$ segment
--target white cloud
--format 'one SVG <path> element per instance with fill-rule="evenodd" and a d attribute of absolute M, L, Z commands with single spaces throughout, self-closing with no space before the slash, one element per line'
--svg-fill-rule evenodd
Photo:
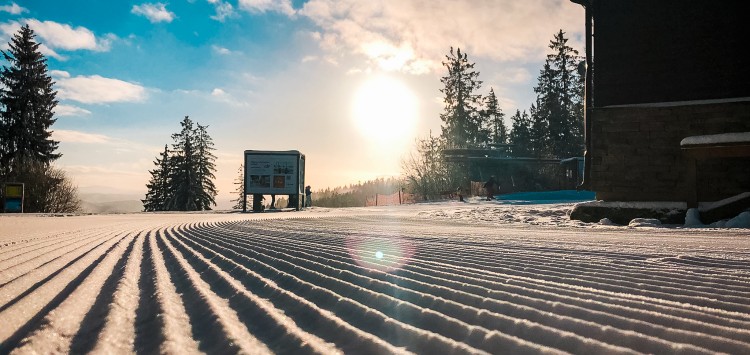
<path fill-rule="evenodd" d="M 114 35 L 109 35 L 102 39 L 98 39 L 93 32 L 86 28 L 79 26 L 74 28 L 69 25 L 50 21 L 41 21 L 34 19 L 29 19 L 24 21 L 26 22 L 42 40 L 42 42 L 52 49 L 73 50 L 79 50 L 83 49 L 95 51 L 108 51 Z M 16 25 L 20 28 L 20 24 Z"/>
<path fill-rule="evenodd" d="M 83 116 L 92 114 L 91 112 L 85 109 L 76 106 L 70 105 L 58 104 L 55 109 L 56 116 Z"/>
<path fill-rule="evenodd" d="M 227 18 L 233 17 L 235 15 L 234 11 L 234 7 L 229 3 L 224 1 L 218 0 L 208 0 L 209 3 L 213 4 L 216 12 L 215 16 L 211 16 L 212 19 L 222 22 Z"/>
<path fill-rule="evenodd" d="M 105 135 L 88 133 L 83 132 L 79 131 L 69 130 L 56 130 L 52 132 L 52 139 L 65 143 L 76 143 L 99 144 L 107 143 L 111 142 L 111 138 Z"/>
<path fill-rule="evenodd" d="M 414 73 L 422 73 L 441 68 L 441 62 L 451 46 L 460 48 L 474 58 L 480 57 L 496 61 L 530 61 L 544 58 L 549 41 L 560 28 L 569 33 L 580 33 L 583 28 L 583 9 L 567 0 L 478 0 L 474 1 L 428 0 L 399 1 L 379 0 L 365 1 L 355 0 L 310 0 L 298 13 L 306 16 L 319 26 L 321 32 L 315 36 L 322 49 L 335 53 L 346 52 L 362 55 L 369 59 L 370 65 L 385 70 L 398 70 Z"/>
<path fill-rule="evenodd" d="M 145 100 L 147 95 L 144 87 L 137 84 L 116 79 L 102 77 L 98 75 L 89 76 L 63 77 L 58 80 L 56 85 L 58 89 L 58 98 L 76 101 L 87 104 L 96 104 L 120 102 L 139 102 Z"/>
<path fill-rule="evenodd" d="M 212 50 L 216 53 L 222 55 L 228 55 L 232 54 L 232 51 L 226 48 L 215 45 L 212 45 Z"/>
<path fill-rule="evenodd" d="M 160 3 L 145 3 L 141 5 L 134 5 L 131 10 L 131 13 L 144 16 L 152 23 L 165 22 L 171 22 L 175 17 L 175 13 L 171 12 L 166 9 L 166 4 Z"/>
<path fill-rule="evenodd" d="M 49 73 L 51 77 L 56 78 L 68 78 L 70 77 L 70 73 L 66 71 L 58 70 L 50 70 Z"/>
<path fill-rule="evenodd" d="M 249 103 L 241 98 L 239 98 L 234 95 L 229 93 L 223 89 L 219 88 L 214 88 L 211 93 L 211 97 L 216 101 L 239 107 L 245 107 L 249 105 Z M 252 93 L 246 90 L 245 92 L 240 92 L 240 95 L 249 95 Z"/>
<path fill-rule="evenodd" d="M 293 7 L 290 0 L 239 0 L 239 8 L 254 13 L 276 12 L 290 16 L 294 16 L 296 12 Z"/>
<path fill-rule="evenodd" d="M 5 12 L 9 13 L 13 15 L 18 15 L 25 12 L 28 12 L 28 9 L 24 8 L 14 2 L 9 5 L 0 6 L 0 12 Z"/>

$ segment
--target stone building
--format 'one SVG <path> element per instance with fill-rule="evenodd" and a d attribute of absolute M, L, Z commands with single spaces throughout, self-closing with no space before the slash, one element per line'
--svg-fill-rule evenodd
<path fill-rule="evenodd" d="M 690 136 L 750 131 L 750 57 L 746 56 L 750 35 L 750 27 L 747 21 L 747 1 L 679 0 L 571 0 L 586 7 L 587 56 L 586 121 L 587 152 L 584 186 L 596 192 L 597 199 L 607 201 L 685 201 L 685 192 L 688 188 L 686 159 L 681 152 L 680 143 L 683 138 Z M 715 201 L 750 190 L 750 159 L 740 157 L 705 160 L 697 164 L 698 201 Z"/>

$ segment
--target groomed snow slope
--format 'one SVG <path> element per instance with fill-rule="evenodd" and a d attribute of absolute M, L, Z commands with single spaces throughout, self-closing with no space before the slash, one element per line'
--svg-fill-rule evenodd
<path fill-rule="evenodd" d="M 593 354 L 644 353 L 750 353 L 750 239 L 740 231 L 653 229 L 592 229 L 519 225 L 491 226 L 476 221 L 428 219 L 424 216 L 452 205 L 313 211 L 256 215 L 228 214 L 141 214 L 64 217 L 0 217 L 0 353 L 94 352 L 99 353 L 362 353 L 562 353 Z"/>

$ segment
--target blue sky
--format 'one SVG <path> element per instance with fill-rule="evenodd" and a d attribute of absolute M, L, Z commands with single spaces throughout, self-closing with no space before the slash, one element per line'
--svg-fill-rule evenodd
<path fill-rule="evenodd" d="M 27 22 L 37 34 L 58 92 L 57 123 L 52 127 L 63 157 L 56 162 L 74 178 L 82 192 L 144 193 L 152 163 L 186 115 L 208 127 L 217 147 L 218 208 L 228 207 L 244 149 L 299 150 L 307 155 L 308 183 L 316 189 L 400 174 L 402 158 L 412 149 L 415 138 L 440 131 L 440 77 L 445 73 L 440 63 L 451 46 L 460 47 L 475 63 L 483 83 L 482 94 L 494 87 L 508 116 L 517 109 L 527 109 L 533 98 L 533 87 L 552 35 L 560 28 L 567 32 L 574 47 L 582 51 L 583 8 L 566 0 L 479 0 L 462 2 L 449 0 L 174 0 L 166 2 L 81 0 L 0 2 L 0 42 L 5 49 L 11 35 Z"/>

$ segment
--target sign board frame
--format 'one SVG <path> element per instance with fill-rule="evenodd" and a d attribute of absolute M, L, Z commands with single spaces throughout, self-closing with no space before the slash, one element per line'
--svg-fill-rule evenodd
<path fill-rule="evenodd" d="M 10 183 L 4 183 L 3 186 L 2 197 L 3 195 L 2 207 L 4 213 L 23 213 L 23 206 L 25 191 L 25 185 L 22 183 L 16 183 L 12 182 Z"/>
<path fill-rule="evenodd" d="M 244 195 L 289 195 L 291 204 L 295 205 L 296 209 L 300 210 L 300 197 L 304 196 L 305 166 L 305 155 L 296 150 L 280 151 L 258 150 L 244 150 Z M 243 202 L 243 211 L 246 211 L 246 206 Z"/>

